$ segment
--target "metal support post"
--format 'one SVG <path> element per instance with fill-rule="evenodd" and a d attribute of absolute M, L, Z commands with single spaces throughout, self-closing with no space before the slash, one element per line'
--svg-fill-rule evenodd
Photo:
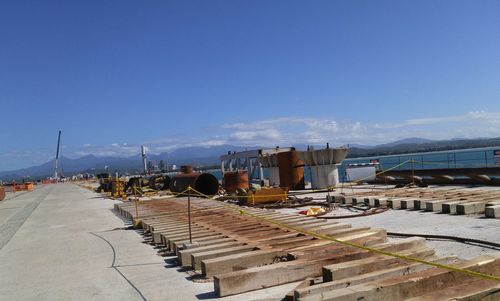
<path fill-rule="evenodd" d="M 190 243 L 192 243 L 192 239 L 191 222 L 191 213 L 190 208 L 191 210 L 190 202 L 191 188 L 189 185 L 188 190 L 188 221 L 189 235 L 189 239 Z"/>

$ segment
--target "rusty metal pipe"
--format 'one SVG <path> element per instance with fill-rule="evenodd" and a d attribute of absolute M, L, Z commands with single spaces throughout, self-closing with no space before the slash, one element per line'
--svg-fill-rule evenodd
<path fill-rule="evenodd" d="M 224 189 L 228 192 L 235 192 L 240 189 L 245 189 L 245 190 L 249 189 L 249 181 L 248 172 L 245 170 L 237 170 L 239 171 L 231 172 L 225 172 L 223 178 L 223 183 Z"/>
<path fill-rule="evenodd" d="M 219 187 L 219 183 L 216 177 L 211 174 L 207 173 L 180 173 L 174 176 L 173 176 L 170 182 L 170 190 L 173 192 L 181 192 L 185 191 L 189 186 L 200 192 L 206 195 L 214 195 L 218 193 Z"/>

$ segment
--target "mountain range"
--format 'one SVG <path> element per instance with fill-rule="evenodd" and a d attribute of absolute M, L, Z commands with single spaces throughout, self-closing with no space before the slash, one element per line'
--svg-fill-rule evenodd
<path fill-rule="evenodd" d="M 349 146 L 348 158 L 400 154 L 404 153 L 447 150 L 494 146 L 500 146 L 500 138 L 457 139 L 436 141 L 420 138 L 409 138 L 388 143 L 373 146 L 353 144 Z M 203 147 L 188 147 L 180 148 L 168 153 L 148 154 L 148 160 L 158 163 L 162 159 L 169 165 L 180 165 L 187 164 L 197 166 L 218 166 L 220 156 L 230 151 L 242 151 L 261 147 L 245 147 L 225 144 L 217 146 Z M 95 173 L 104 171 L 106 167 L 110 170 L 124 172 L 135 173 L 141 170 L 141 158 L 138 154 L 130 157 L 100 157 L 89 155 L 74 159 L 61 157 L 59 163 L 63 174 L 67 176 L 82 172 Z M 54 159 L 41 165 L 10 171 L 0 171 L 0 179 L 5 181 L 27 177 L 34 179 L 44 178 L 53 174 Z M 308 146 L 304 144 L 295 145 L 296 149 L 304 150 Z M 325 147 L 322 145 L 315 148 Z"/>

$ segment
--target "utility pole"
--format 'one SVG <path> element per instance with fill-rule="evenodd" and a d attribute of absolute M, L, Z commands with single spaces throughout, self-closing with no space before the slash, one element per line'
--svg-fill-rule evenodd
<path fill-rule="evenodd" d="M 143 144 L 141 147 L 141 152 L 143 167 L 144 174 L 147 175 L 147 162 L 145 146 Z"/>
<path fill-rule="evenodd" d="M 61 130 L 59 130 L 57 146 L 55 161 L 54 176 L 54 177 L 57 181 L 58 177 L 58 164 L 59 156 L 60 144 L 61 134 Z"/>

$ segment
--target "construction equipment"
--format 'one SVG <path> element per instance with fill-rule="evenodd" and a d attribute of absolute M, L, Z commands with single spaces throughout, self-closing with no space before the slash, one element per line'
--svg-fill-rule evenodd
<path fill-rule="evenodd" d="M 143 177 L 133 177 L 129 179 L 129 180 L 126 184 L 124 189 L 125 193 L 135 195 L 140 195 L 144 194 L 142 187 L 147 187 L 149 183 L 149 181 Z"/>
<path fill-rule="evenodd" d="M 256 190 L 250 190 L 241 196 L 242 198 L 247 205 L 254 205 L 258 204 L 271 203 L 282 202 L 286 201 L 288 196 L 287 193 L 287 189 L 279 187 L 273 188 L 264 188 Z"/>
<path fill-rule="evenodd" d="M 126 184 L 125 179 L 117 177 L 111 181 L 111 195 L 115 198 L 120 198 L 120 197 L 124 199 L 126 198 L 125 189 Z"/>
<path fill-rule="evenodd" d="M 100 186 L 96 189 L 96 192 L 111 192 L 111 175 L 108 173 L 101 173 L 96 176 L 99 180 L 99 182 Z"/>
<path fill-rule="evenodd" d="M 161 175 L 154 175 L 149 178 L 149 187 L 154 190 L 165 190 L 169 189 L 170 183 L 170 177 L 167 175 L 163 175 L 159 174 Z"/>

